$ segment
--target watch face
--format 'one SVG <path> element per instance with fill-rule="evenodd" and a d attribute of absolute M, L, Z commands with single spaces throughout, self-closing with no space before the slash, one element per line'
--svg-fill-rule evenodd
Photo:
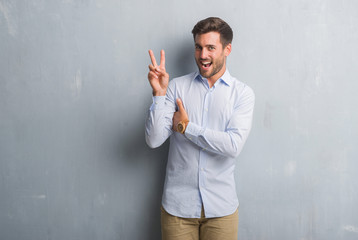
<path fill-rule="evenodd" d="M 177 126 L 178 131 L 181 133 L 185 132 L 184 131 L 184 124 L 181 122 L 179 122 Z"/>

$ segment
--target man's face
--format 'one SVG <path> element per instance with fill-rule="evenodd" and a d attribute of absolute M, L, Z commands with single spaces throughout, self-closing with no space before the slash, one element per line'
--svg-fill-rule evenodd
<path fill-rule="evenodd" d="M 195 59 L 201 75 L 209 80 L 213 80 L 215 81 L 224 74 L 226 67 L 226 56 L 230 55 L 231 49 L 231 43 L 224 47 L 223 46 L 220 40 L 220 33 L 216 32 L 208 32 L 208 33 L 197 35 L 195 37 Z"/>

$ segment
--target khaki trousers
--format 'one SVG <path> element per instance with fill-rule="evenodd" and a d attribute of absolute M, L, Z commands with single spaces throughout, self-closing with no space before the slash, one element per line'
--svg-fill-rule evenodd
<path fill-rule="evenodd" d="M 238 209 L 232 214 L 227 216 L 215 218 L 205 218 L 203 209 L 202 208 L 201 218 L 182 218 L 171 215 L 165 211 L 163 207 L 161 207 L 161 218 L 162 236 L 162 240 L 237 240 L 238 232 Z"/>

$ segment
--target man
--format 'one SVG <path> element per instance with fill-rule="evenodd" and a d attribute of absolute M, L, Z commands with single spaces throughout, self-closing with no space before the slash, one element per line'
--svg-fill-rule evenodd
<path fill-rule="evenodd" d="M 158 66 L 153 52 L 149 50 L 152 63 L 149 67 L 148 79 L 153 91 L 153 103 L 150 108 L 146 124 L 146 142 L 152 149 L 159 146 L 170 136 L 170 144 L 162 204 L 161 214 L 162 236 L 164 240 L 195 239 L 216 240 L 237 239 L 238 223 L 238 202 L 234 177 L 235 159 L 239 154 L 250 132 L 255 98 L 251 88 L 231 76 L 226 67 L 226 58 L 230 54 L 233 34 L 229 25 L 219 18 L 211 17 L 198 22 L 192 30 L 195 44 L 195 59 L 199 71 L 169 81 L 169 76 L 165 69 L 165 52 L 161 51 L 160 63 Z"/>

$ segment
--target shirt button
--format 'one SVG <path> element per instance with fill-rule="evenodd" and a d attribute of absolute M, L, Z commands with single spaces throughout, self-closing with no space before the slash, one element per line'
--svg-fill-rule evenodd
<path fill-rule="evenodd" d="M 204 171 L 204 168 L 201 168 L 201 171 Z"/>
<path fill-rule="evenodd" d="M 208 111 L 207 107 L 206 109 L 205 107 L 205 111 Z"/>

